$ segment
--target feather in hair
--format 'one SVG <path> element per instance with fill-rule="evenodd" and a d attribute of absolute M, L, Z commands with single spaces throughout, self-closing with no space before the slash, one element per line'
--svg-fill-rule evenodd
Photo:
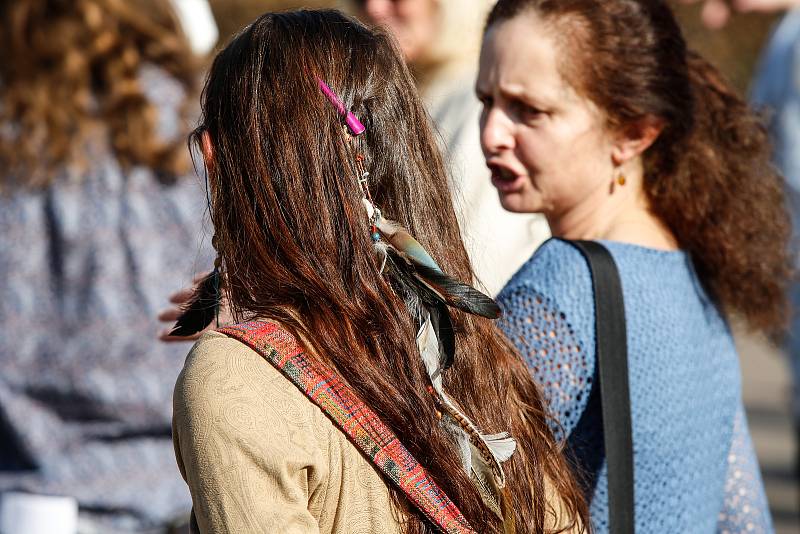
<path fill-rule="evenodd" d="M 484 434 L 447 394 L 443 387 L 441 357 L 441 344 L 430 314 L 425 317 L 417 335 L 416 342 L 432 384 L 437 399 L 442 409 L 452 422 L 461 429 L 474 448 L 476 453 L 461 451 L 462 461 L 468 472 L 492 472 L 499 488 L 505 487 L 505 477 L 501 464 L 512 456 L 516 448 L 516 442 L 509 433 Z M 476 461 L 483 465 L 474 466 Z"/>
<path fill-rule="evenodd" d="M 192 297 L 188 302 L 170 333 L 171 336 L 186 337 L 202 331 L 218 317 L 220 298 L 220 270 L 216 268 L 198 284 Z"/>
<path fill-rule="evenodd" d="M 416 342 L 433 387 L 433 393 L 444 414 L 442 421 L 447 431 L 452 434 L 466 471 L 478 480 L 486 481 L 484 473 L 492 473 L 493 483 L 499 490 L 505 486 L 505 477 L 501 464 L 512 456 L 516 448 L 516 441 L 509 433 L 483 434 L 473 422 L 445 392 L 442 381 L 442 372 L 453 363 L 455 352 L 455 335 L 448 308 L 452 306 L 469 313 L 496 320 L 501 311 L 494 300 L 477 290 L 446 275 L 421 244 L 404 228 L 396 222 L 387 219 L 365 198 L 364 203 L 369 219 L 388 243 L 376 243 L 375 247 L 383 257 L 382 268 L 402 289 L 408 308 L 420 323 Z"/>
<path fill-rule="evenodd" d="M 438 301 L 470 313 L 492 319 L 500 317 L 500 309 L 493 299 L 474 288 L 454 279 L 443 272 L 439 266 L 422 245 L 404 228 L 399 223 L 387 219 L 365 198 L 364 203 L 368 216 L 374 223 L 377 228 L 395 250 L 396 254 L 392 255 L 389 248 L 390 256 L 400 270 L 411 274 L 416 281 L 414 285 L 425 289 L 424 293 Z M 426 304 L 433 304 L 431 300 L 426 300 Z M 398 257 L 404 260 L 398 262 Z"/>

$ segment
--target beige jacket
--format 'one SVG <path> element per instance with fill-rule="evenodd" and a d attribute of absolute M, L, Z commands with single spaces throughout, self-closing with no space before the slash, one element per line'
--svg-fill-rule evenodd
<path fill-rule="evenodd" d="M 329 419 L 292 383 L 255 351 L 236 340 L 215 332 L 204 334 L 190 352 L 174 392 L 173 438 L 178 466 L 189 487 L 199 530 L 203 533 L 309 533 L 388 534 L 400 532 L 403 514 L 393 505 L 387 485 L 376 469 Z"/>
<path fill-rule="evenodd" d="M 201 533 L 332 533 L 377 534 L 400 532 L 399 514 L 393 507 L 386 484 L 376 470 L 318 408 L 292 383 L 256 352 L 238 341 L 217 333 L 207 333 L 194 346 L 179 377 L 174 394 L 173 437 L 179 468 L 190 489 L 198 525 Z"/>

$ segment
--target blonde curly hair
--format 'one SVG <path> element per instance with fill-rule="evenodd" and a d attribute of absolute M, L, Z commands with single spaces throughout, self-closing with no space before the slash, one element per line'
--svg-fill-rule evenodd
<path fill-rule="evenodd" d="M 86 166 L 85 146 L 88 138 L 102 132 L 122 166 L 142 165 L 153 169 L 165 183 L 189 168 L 183 135 L 171 140 L 158 139 L 156 132 L 157 110 L 147 98 L 139 77 L 142 66 L 152 65 L 165 71 L 179 83 L 186 96 L 182 114 L 186 119 L 189 97 L 196 93 L 198 61 L 193 55 L 174 13 L 164 0 L 0 0 L 0 164 L 4 170 L 0 178 L 0 190 L 15 186 L 34 188 L 46 186 L 52 182 L 57 169 L 67 165 Z"/>

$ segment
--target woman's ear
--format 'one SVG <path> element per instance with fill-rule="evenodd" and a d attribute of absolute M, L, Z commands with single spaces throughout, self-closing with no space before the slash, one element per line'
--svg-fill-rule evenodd
<path fill-rule="evenodd" d="M 646 117 L 621 129 L 617 136 L 612 148 L 612 160 L 616 166 L 622 165 L 640 155 L 652 145 L 661 133 L 664 127 L 664 122 L 660 119 L 652 117 Z"/>
<path fill-rule="evenodd" d="M 211 139 L 210 134 L 208 130 L 204 130 L 201 134 L 201 149 L 204 160 L 205 165 L 207 169 L 211 169 L 213 165 L 214 159 L 214 150 Z"/>

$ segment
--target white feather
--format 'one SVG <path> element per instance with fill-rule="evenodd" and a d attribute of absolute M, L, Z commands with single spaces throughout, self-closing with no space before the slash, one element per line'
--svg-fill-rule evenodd
<path fill-rule="evenodd" d="M 484 441 L 491 452 L 499 462 L 504 462 L 511 458 L 516 449 L 517 444 L 513 437 L 507 432 L 501 432 L 501 433 L 485 435 L 486 434 L 479 434 L 480 438 Z"/>
<path fill-rule="evenodd" d="M 501 489 L 505 484 L 505 479 L 501 463 L 508 460 L 516 450 L 516 440 L 507 432 L 486 435 L 481 433 L 477 427 L 456 405 L 445 392 L 442 385 L 439 343 L 428 311 L 423 309 L 424 320 L 418 332 L 416 340 L 419 351 L 434 389 L 447 412 L 453 416 L 445 415 L 445 419 L 457 427 L 446 429 L 453 435 L 459 447 L 460 456 L 465 467 L 471 467 L 473 459 L 470 451 L 462 445 L 464 440 L 471 441 L 470 435 L 475 437 L 483 443 L 491 456 L 490 463 L 493 464 L 490 470 L 498 474 L 497 484 Z M 485 463 L 483 456 L 479 454 L 477 460 Z M 466 428 L 462 428 L 462 423 Z"/>
<path fill-rule="evenodd" d="M 441 396 L 444 394 L 442 387 L 442 382 L 440 368 L 440 357 L 439 342 L 432 324 L 429 312 L 423 310 L 424 320 L 418 332 L 416 340 L 419 351 L 429 377 L 437 377 L 432 379 L 432 384 L 437 393 Z"/>

